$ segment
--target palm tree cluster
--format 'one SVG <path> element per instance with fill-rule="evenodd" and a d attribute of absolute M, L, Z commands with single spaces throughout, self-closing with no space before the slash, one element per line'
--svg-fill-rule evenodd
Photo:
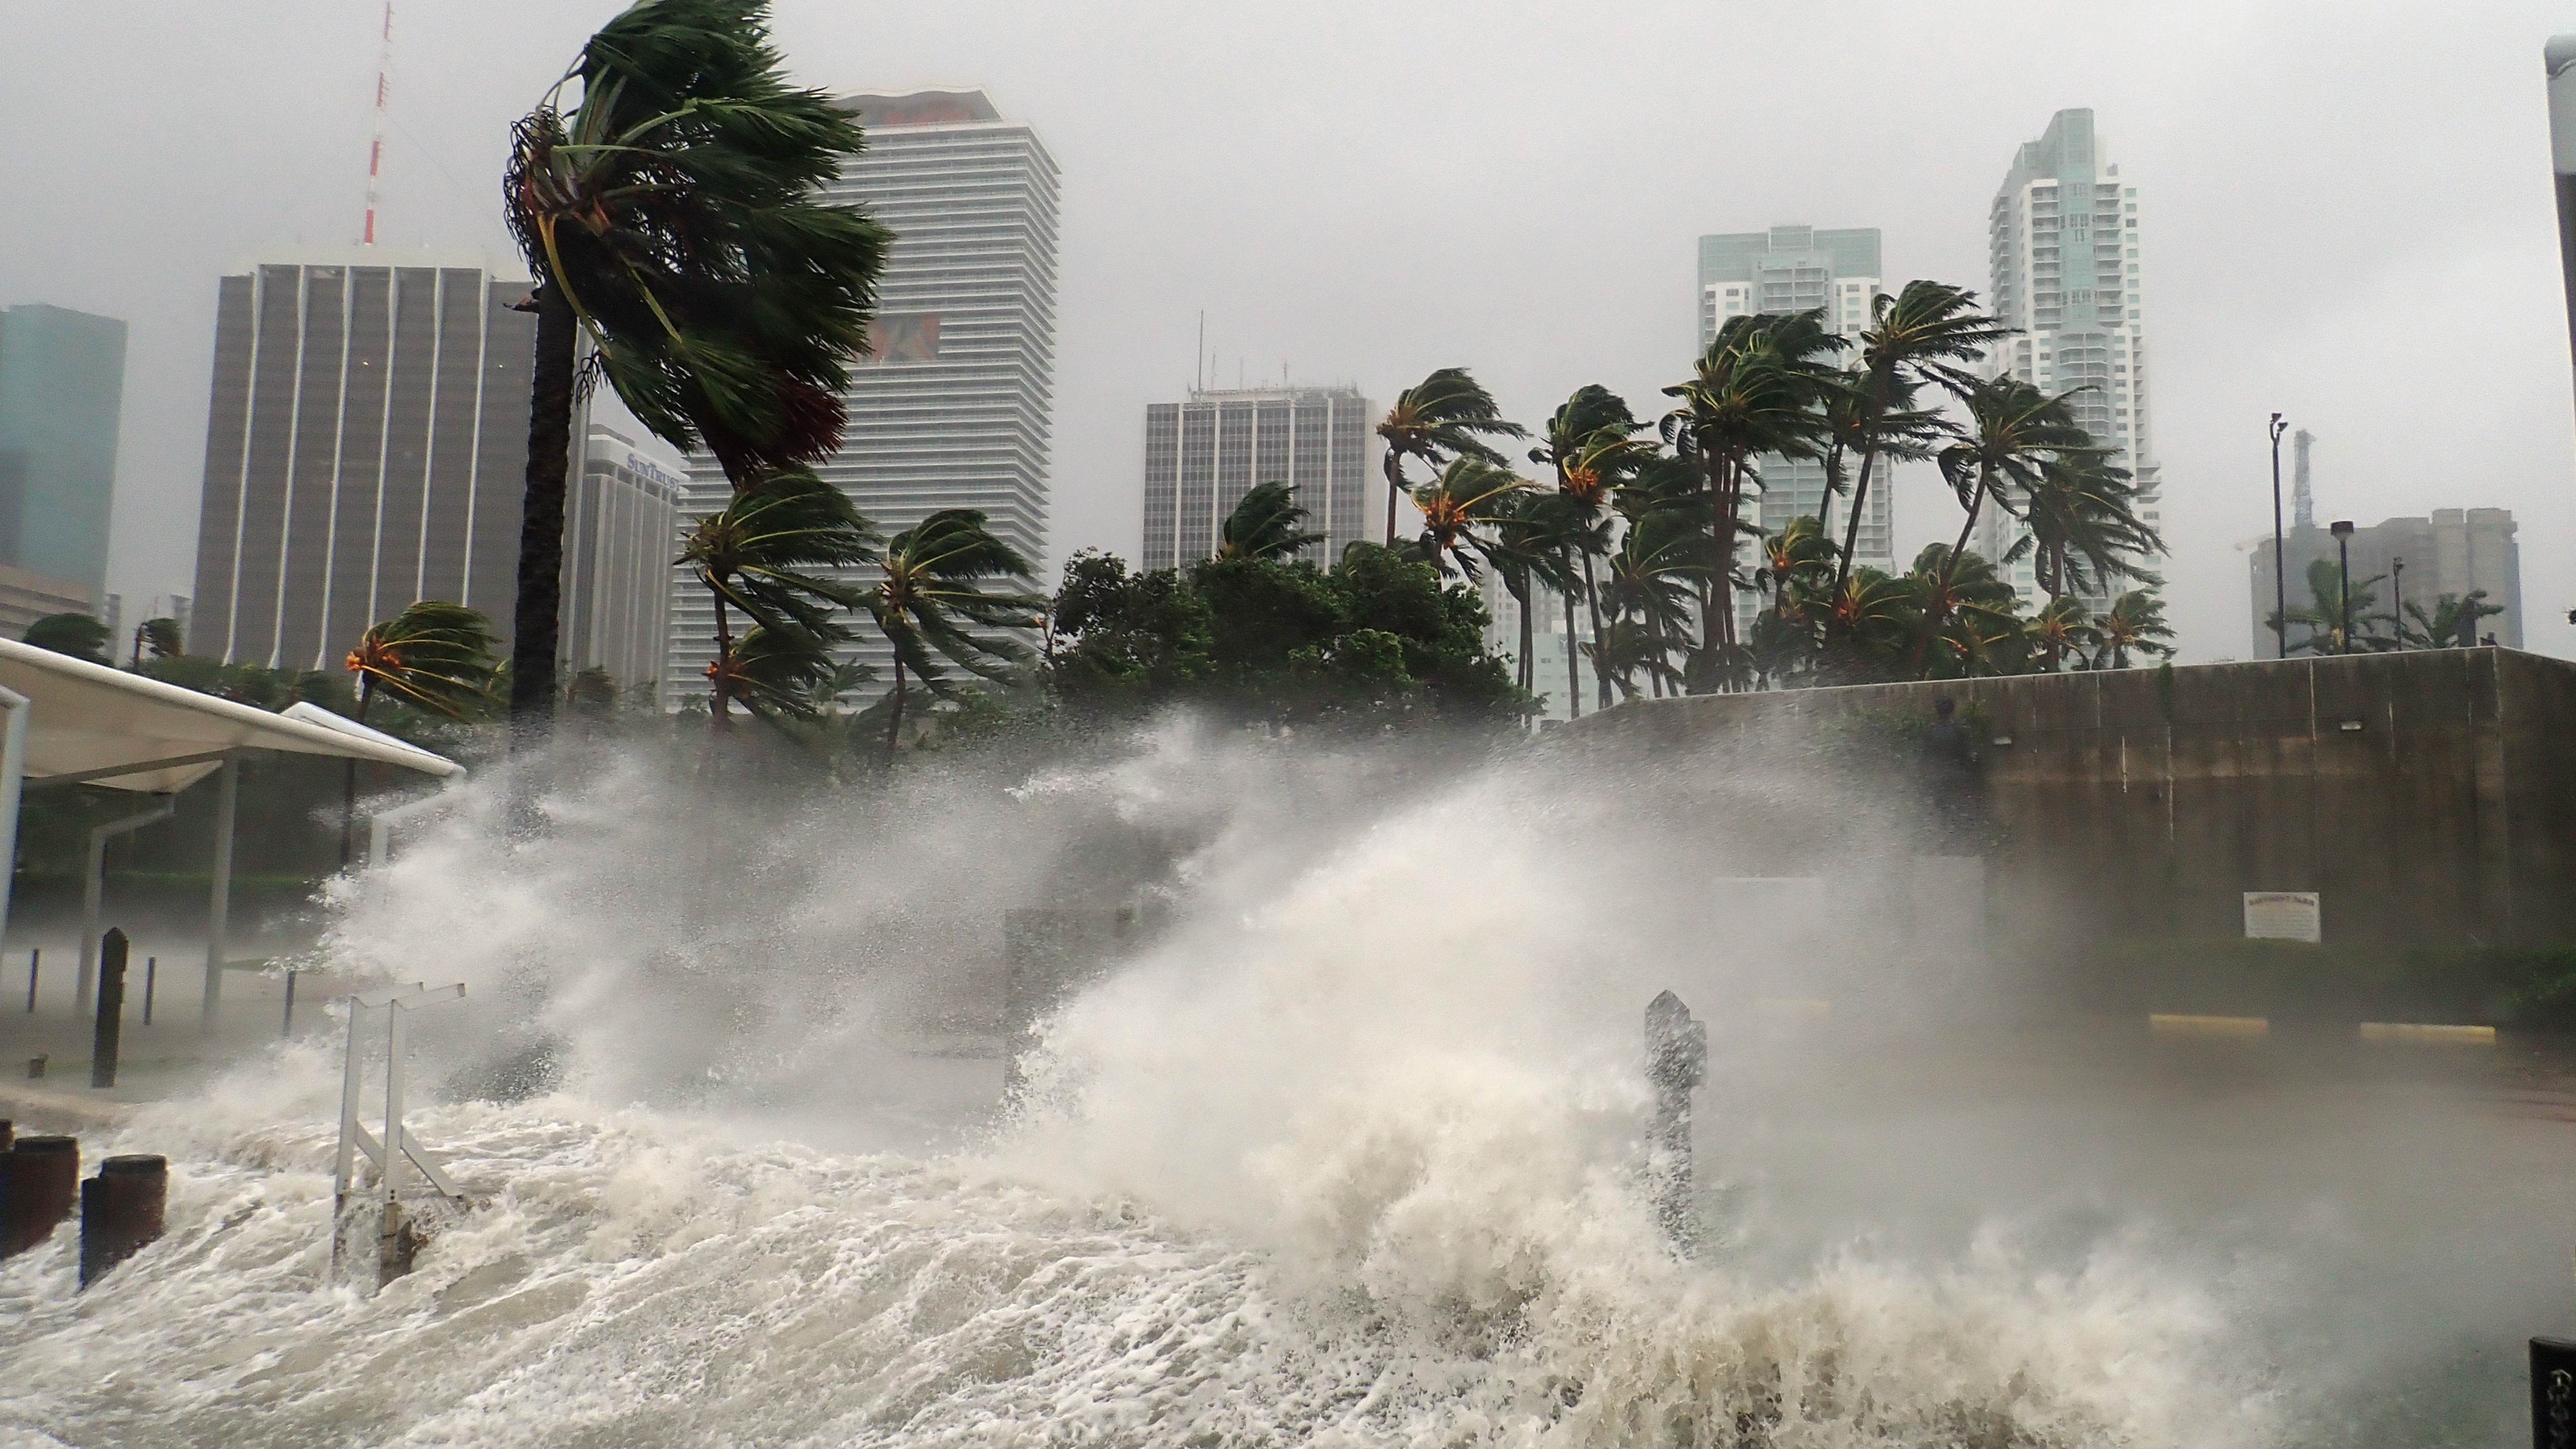
<path fill-rule="evenodd" d="M 2481 588 L 2464 595 L 2440 594 L 2429 608 L 2421 601 L 2407 602 L 2401 611 L 2378 611 L 2379 586 L 2389 581 L 2384 573 L 2355 579 L 2347 591 L 2342 565 L 2332 558 L 2312 559 L 2305 572 L 2311 602 L 2289 607 L 2287 621 L 2307 632 L 2289 645 L 2289 652 L 2317 654 L 2367 653 L 2477 646 L 2481 638 L 2479 620 L 2507 612 Z M 2277 612 L 2265 615 L 2265 628 L 2279 629 L 2283 616 Z"/>
<path fill-rule="evenodd" d="M 1672 406 L 1652 425 L 1601 386 L 1582 387 L 1555 411 L 1527 456 L 1554 476 L 1536 481 L 1512 474 L 1488 439 L 1522 436 L 1465 369 L 1443 368 L 1400 396 L 1378 431 L 1387 444 L 1391 545 L 1395 493 L 1408 493 L 1422 517 L 1411 555 L 1472 582 L 1489 571 L 1520 607 L 1520 688 L 1539 689 L 1530 666 L 1533 614 L 1542 587 L 1561 597 L 1571 650 L 1565 686 L 1578 715 L 1586 692 L 1600 708 L 1617 698 L 1807 684 L 2117 667 L 2173 650 L 2148 561 L 2164 546 L 2139 512 L 2140 485 L 2076 420 L 2069 398 L 2010 377 L 1978 377 L 1970 368 L 2010 331 L 1979 309 L 1974 292 L 1922 280 L 1873 301 L 1870 324 L 1854 339 L 1828 329 L 1822 311 L 1730 317 L 1683 380 L 1663 389 Z M 1858 564 L 1859 532 L 1871 492 L 1898 461 L 1932 461 L 1963 512 L 1956 542 L 1927 548 L 1899 575 Z M 1816 462 L 1826 479 L 1820 509 L 1766 532 L 1756 510 L 1767 460 Z M 2019 522 L 2020 542 L 2001 560 L 1971 550 L 1980 521 L 1999 511 Z M 2004 571 L 2027 560 L 2046 602 L 2031 616 Z M 1406 476 L 1408 461 L 1433 470 L 1426 480 Z M 1591 663 L 1591 689 L 1584 689 L 1577 655 Z"/>

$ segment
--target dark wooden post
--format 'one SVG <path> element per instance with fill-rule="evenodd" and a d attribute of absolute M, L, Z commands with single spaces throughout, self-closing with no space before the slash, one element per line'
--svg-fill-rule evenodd
<path fill-rule="evenodd" d="M 81 1182 L 81 1249 L 79 1283 L 83 1289 L 163 1234 L 168 1179 L 167 1160 L 160 1155 L 114 1155 L 103 1161 L 99 1175 Z"/>
<path fill-rule="evenodd" d="M 1708 1032 L 1676 994 L 1666 989 L 1651 1002 L 1644 1013 L 1648 1075 L 1658 1094 L 1655 1115 L 1649 1131 L 1649 1170 L 1658 1216 L 1675 1247 L 1687 1254 L 1695 1249 L 1697 1234 L 1692 1210 L 1693 1156 L 1691 1094 L 1704 1081 Z"/>
<path fill-rule="evenodd" d="M 121 928 L 110 927 L 102 936 L 91 1080 L 92 1088 L 112 1088 L 116 1081 L 125 978 L 129 953 L 129 940 Z"/>
<path fill-rule="evenodd" d="M 45 1135 L 17 1137 L 10 1152 L 0 1156 L 0 1260 L 42 1245 L 70 1213 L 77 1194 L 79 1159 L 77 1138 Z"/>
<path fill-rule="evenodd" d="M 148 1027 L 152 1022 L 154 992 L 157 974 L 157 957 L 147 957 L 146 988 L 143 1002 L 142 1023 Z"/>

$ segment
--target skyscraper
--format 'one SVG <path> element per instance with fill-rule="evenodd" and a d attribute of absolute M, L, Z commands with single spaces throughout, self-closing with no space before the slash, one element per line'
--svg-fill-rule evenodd
<path fill-rule="evenodd" d="M 567 677 L 587 669 L 603 669 L 621 689 L 659 683 L 664 662 L 678 540 L 678 502 L 686 483 L 683 460 L 660 442 L 639 440 L 609 425 L 591 421 L 584 430 L 580 463 L 568 491 L 559 642 L 560 668 Z"/>
<path fill-rule="evenodd" d="M 1822 309 L 1825 328 L 1856 341 L 1845 361 L 1857 360 L 1857 339 L 1871 321 L 1872 298 L 1882 289 L 1881 232 L 1875 228 L 1819 230 L 1808 225 L 1775 226 L 1764 232 L 1702 236 L 1698 241 L 1699 343 L 1704 351 L 1728 319 L 1741 315 L 1783 314 Z M 1773 534 L 1798 517 L 1822 515 L 1826 478 L 1822 462 L 1763 455 L 1756 463 L 1761 482 L 1750 521 Z M 1855 564 L 1892 571 L 1892 491 L 1882 469 L 1875 471 L 1853 552 Z M 1738 595 L 1739 627 L 1747 627 L 1762 603 L 1759 594 Z M 1837 546 L 1848 522 L 1849 496 L 1839 498 L 1832 526 Z M 1738 548 L 1749 551 L 1754 544 L 1746 539 Z"/>
<path fill-rule="evenodd" d="M 502 278 L 482 259 L 352 247 L 318 260 L 262 264 L 221 281 L 189 650 L 226 659 L 291 669 L 332 668 L 366 626 L 424 598 L 460 603 L 485 613 L 506 645 L 513 621 L 535 317 L 511 309 L 530 292 L 528 282 Z"/>
<path fill-rule="evenodd" d="M 2021 146 L 1989 209 L 1991 307 L 1996 318 L 2023 334 L 1998 344 L 1989 361 L 1995 373 L 2019 378 L 2053 394 L 2068 392 L 2076 420 L 2101 443 L 2118 451 L 2112 461 L 2133 471 L 2143 490 L 2138 515 L 2151 525 L 2160 525 L 2159 479 L 2150 424 L 2140 271 L 2140 217 L 2137 188 L 2125 181 L 2095 132 L 2093 112 L 2076 108 L 2056 113 L 2041 138 Z M 2003 509 L 1988 509 L 1975 546 L 1989 559 L 2001 559 L 2023 533 Z M 2029 608 L 2044 602 L 2031 559 L 2024 559 L 2009 568 L 2011 580 Z"/>
<path fill-rule="evenodd" d="M 1151 403 L 1147 408 L 1142 567 L 1164 569 L 1213 555 L 1222 522 L 1247 493 L 1261 482 L 1282 481 L 1295 486 L 1297 503 L 1308 511 L 1307 530 L 1328 535 L 1300 556 L 1327 564 L 1349 543 L 1365 537 L 1371 481 L 1369 454 L 1375 419 L 1371 404 L 1352 387 L 1293 388 L 1284 387 L 1238 390 L 1192 390 L 1186 403 Z"/>
<path fill-rule="evenodd" d="M 860 205 L 897 235 L 881 279 L 872 354 L 852 371 L 845 442 L 817 472 L 852 496 L 861 512 L 890 536 L 937 510 L 968 507 L 983 512 L 993 532 L 1043 567 L 1047 544 L 1058 185 L 1057 166 L 1028 123 L 1004 119 L 985 90 L 967 89 L 857 94 L 843 100 L 867 132 L 867 147 L 825 191 L 829 200 Z M 674 599 L 667 682 L 698 681 L 713 652 L 712 605 L 701 589 L 682 588 Z M 729 484 L 711 457 L 693 456 L 683 515 L 700 516 L 723 508 Z M 882 640 L 865 631 L 841 656 L 877 668 L 880 686 L 891 679 L 891 655 Z"/>
<path fill-rule="evenodd" d="M 0 310 L 0 564 L 87 588 L 94 601 L 104 589 L 127 333 L 124 321 L 33 303 Z"/>

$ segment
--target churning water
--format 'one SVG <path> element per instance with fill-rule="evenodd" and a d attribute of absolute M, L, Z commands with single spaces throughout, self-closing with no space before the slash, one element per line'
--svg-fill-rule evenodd
<path fill-rule="evenodd" d="M 74 1295 L 71 1234 L 0 1269 L 0 1444 L 105 1445 L 2221 1445 L 2301 1441 L 2302 1387 L 2261 1346 L 2272 1276 L 2224 1253 L 2185 1256 L 2115 1214 L 2075 1235 L 1997 1218 L 1956 1241 L 1810 1231 L 1753 1082 L 1766 1049 L 1726 1029 L 1738 963 L 1769 955 L 1760 923 L 1697 919 L 1673 830 L 1538 764 L 1451 769 L 1198 737 L 1178 724 L 1120 758 L 1011 785 L 934 779 L 845 814 L 729 812 L 620 768 L 565 789 L 550 839 L 512 852 L 473 811 L 337 901 L 326 950 L 343 968 L 472 984 L 471 1005 L 424 1044 L 421 1075 L 457 1085 L 412 1121 L 484 1206 L 436 1238 L 413 1274 L 372 1295 L 333 1280 L 328 1246 L 337 1061 L 322 1044 L 283 1048 L 84 1147 L 171 1155 L 169 1235 L 89 1294 Z M 996 1110 L 997 1065 L 958 1046 L 985 1037 L 1000 905 L 1081 898 L 1138 877 L 1176 902 L 1171 932 L 1052 1021 L 1024 1101 Z M 1700 1104 L 1708 1251 L 1688 1265 L 1666 1252 L 1635 1176 L 1648 1099 L 1637 1061 L 1638 1009 L 1668 983 L 1720 1022 L 1717 1068 Z M 494 1057 L 525 1051 L 561 1068 L 543 1094 L 500 1104 L 467 1094 Z M 1956 1199 L 1963 1185 L 1925 1162 L 1925 1190 Z M 1837 1211 L 1901 1221 L 1903 1197 Z"/>

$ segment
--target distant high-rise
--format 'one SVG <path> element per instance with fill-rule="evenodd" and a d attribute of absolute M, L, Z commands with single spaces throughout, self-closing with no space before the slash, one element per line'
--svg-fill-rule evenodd
<path fill-rule="evenodd" d="M 460 603 L 486 614 L 507 647 L 515 608 L 518 543 L 525 481 L 534 315 L 512 310 L 531 287 L 499 276 L 480 258 L 439 259 L 382 248 L 351 248 L 326 260 L 269 263 L 221 280 L 189 649 L 194 653 L 288 669 L 332 668 L 366 627 L 423 598 Z"/>
<path fill-rule="evenodd" d="M 655 441 L 642 441 L 595 421 L 586 427 L 579 467 L 569 490 L 560 613 L 559 666 L 567 676 L 592 668 L 604 670 L 621 689 L 659 683 L 664 663 L 678 539 L 678 505 L 686 466 L 675 452 Z"/>
<path fill-rule="evenodd" d="M 2118 451 L 2112 461 L 2133 471 L 2143 490 L 2138 513 L 2151 526 L 2161 523 L 2159 480 L 2150 421 L 2140 268 L 2140 216 L 2137 187 L 2127 183 L 2096 134 L 2090 109 L 2058 111 L 2040 139 L 2021 146 L 1989 208 L 1990 305 L 1995 318 L 2022 334 L 1999 343 L 1990 358 L 1992 369 L 2069 398 L 2076 419 L 2099 443 Z M 1975 545 L 1989 559 L 2000 559 L 2023 533 L 2004 509 L 1988 509 Z M 2009 566 L 2010 581 L 2033 609 L 2045 600 L 2030 558 Z"/>
<path fill-rule="evenodd" d="M 1192 390 L 1185 402 L 1147 405 L 1142 567 L 1167 568 L 1213 555 L 1222 521 L 1254 486 L 1273 481 L 1290 483 L 1308 514 L 1307 529 L 1327 536 L 1300 556 L 1323 564 L 1337 558 L 1343 546 L 1366 536 L 1367 502 L 1372 482 L 1369 454 L 1376 418 L 1369 402 L 1353 387 L 1281 387 L 1240 390 Z"/>
<path fill-rule="evenodd" d="M 1698 244 L 1699 346 L 1705 350 L 1728 319 L 1738 316 L 1821 310 L 1826 329 L 1856 341 L 1845 361 L 1857 360 L 1857 339 L 1871 323 L 1872 299 L 1882 290 L 1881 233 L 1877 228 L 1823 229 L 1800 225 L 1773 227 L 1764 232 L 1702 236 Z M 1826 477 L 1822 462 L 1765 455 L 1756 461 L 1761 483 L 1749 521 L 1774 534 L 1798 517 L 1822 516 Z M 1892 490 L 1881 470 L 1875 474 L 1854 547 L 1855 564 L 1892 571 Z M 1840 497 L 1832 527 L 1837 547 L 1848 522 L 1849 496 Z M 1741 594 L 1738 603 L 1741 628 L 1760 608 L 1759 594 Z"/>
<path fill-rule="evenodd" d="M 881 279 L 872 355 L 852 370 L 844 446 L 817 471 L 849 494 L 869 520 L 890 536 L 937 510 L 967 508 L 983 511 L 993 532 L 1043 567 L 1047 547 L 1058 188 L 1057 167 L 1029 124 L 1003 118 L 985 90 L 967 89 L 857 94 L 844 99 L 866 131 L 867 146 L 824 191 L 829 201 L 858 204 L 897 235 Z M 698 681 L 713 652 L 713 608 L 702 590 L 681 589 L 674 599 L 667 682 Z M 711 458 L 693 456 L 683 514 L 700 515 L 723 508 L 729 484 Z M 891 653 L 880 639 L 865 629 L 841 657 L 876 667 L 880 686 L 891 680 Z"/>
<path fill-rule="evenodd" d="M 88 588 L 94 599 L 104 589 L 127 335 L 124 321 L 32 303 L 0 310 L 0 564 Z"/>

